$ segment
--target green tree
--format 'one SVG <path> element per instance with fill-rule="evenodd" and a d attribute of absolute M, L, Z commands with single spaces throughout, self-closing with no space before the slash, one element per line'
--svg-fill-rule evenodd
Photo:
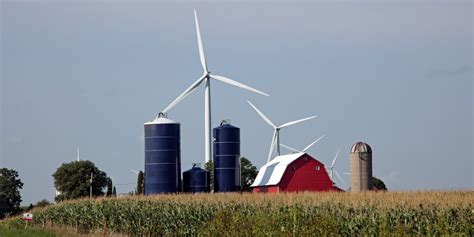
<path fill-rule="evenodd" d="M 137 176 L 137 180 L 136 195 L 140 195 L 144 194 L 144 175 L 143 171 L 139 171 L 138 175 Z"/>
<path fill-rule="evenodd" d="M 0 218 L 4 218 L 5 216 L 10 215 L 16 213 L 19 209 L 21 201 L 20 189 L 22 189 L 23 185 L 21 181 L 18 177 L 18 172 L 12 169 L 2 168 L 0 170 Z"/>
<path fill-rule="evenodd" d="M 107 185 L 108 179 L 106 173 L 98 169 L 93 162 L 85 160 L 80 161 L 75 161 L 68 163 L 63 163 L 56 171 L 53 175 L 55 187 L 61 193 L 56 197 L 56 201 L 68 200 L 83 197 L 88 197 L 91 184 L 91 173 L 92 175 L 92 196 L 104 196 L 104 189 Z"/>
<path fill-rule="evenodd" d="M 51 205 L 51 201 L 50 203 L 47 199 L 42 199 L 42 200 L 37 202 L 34 206 L 35 207 L 45 207 Z"/>
<path fill-rule="evenodd" d="M 213 161 L 211 160 L 205 163 L 205 170 L 207 170 L 208 171 L 210 175 L 209 174 L 210 184 L 210 191 L 213 192 L 214 190 L 214 168 Z"/>
<path fill-rule="evenodd" d="M 112 188 L 113 190 L 113 185 L 112 180 L 113 179 L 109 178 L 107 180 L 107 189 L 106 196 L 108 197 L 112 196 L 113 191 Z"/>
<path fill-rule="evenodd" d="M 253 190 L 250 186 L 254 181 L 258 173 L 257 168 L 252 164 L 250 160 L 246 159 L 245 157 L 241 157 L 241 191 L 246 192 L 250 192 Z"/>
<path fill-rule="evenodd" d="M 372 185 L 373 189 L 375 189 L 385 191 L 387 190 L 387 188 L 385 184 L 382 180 L 375 177 L 372 177 Z"/>
<path fill-rule="evenodd" d="M 117 187 L 113 186 L 113 190 L 112 194 L 115 198 L 117 195 L 116 188 Z"/>

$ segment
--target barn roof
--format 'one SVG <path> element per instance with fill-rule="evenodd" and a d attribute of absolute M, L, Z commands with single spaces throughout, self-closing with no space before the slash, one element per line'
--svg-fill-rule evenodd
<path fill-rule="evenodd" d="M 286 155 L 278 156 L 260 168 L 257 176 L 254 182 L 251 186 L 253 187 L 260 186 L 277 185 L 280 181 L 288 165 L 306 153 L 300 152 Z"/>

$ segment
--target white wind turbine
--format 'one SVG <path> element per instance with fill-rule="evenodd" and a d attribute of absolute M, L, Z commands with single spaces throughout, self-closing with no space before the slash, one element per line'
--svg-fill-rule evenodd
<path fill-rule="evenodd" d="M 77 149 L 77 161 L 80 161 L 80 155 L 79 146 Z"/>
<path fill-rule="evenodd" d="M 268 156 L 267 161 L 268 162 L 269 162 L 272 156 L 275 145 L 276 144 L 277 155 L 279 156 L 280 154 L 280 137 L 279 133 L 281 129 L 310 119 L 316 118 L 318 116 L 313 116 L 302 119 L 297 120 L 285 123 L 279 126 L 274 125 L 272 121 L 268 118 L 260 111 L 249 101 L 247 101 L 249 104 L 263 119 L 268 124 L 273 127 L 274 131 Z"/>
<path fill-rule="evenodd" d="M 244 89 L 263 95 L 270 96 L 265 93 L 246 85 L 223 76 L 212 74 L 211 75 L 208 69 L 204 53 L 204 50 L 196 10 L 194 10 L 195 20 L 195 24 L 197 36 L 198 46 L 200 59 L 202 66 L 204 72 L 202 76 L 197 80 L 181 94 L 165 108 L 162 112 L 164 114 L 168 112 L 172 108 L 182 100 L 193 92 L 198 88 L 201 83 L 205 82 L 205 161 L 207 162 L 211 160 L 211 107 L 210 84 L 211 80 L 212 79 L 219 81 Z"/>
<path fill-rule="evenodd" d="M 280 144 L 280 145 L 289 150 L 294 151 L 292 152 L 304 153 L 315 144 L 324 137 L 326 136 L 324 135 L 323 135 L 317 139 L 307 146 L 302 150 L 299 150 L 291 147 L 284 144 Z"/>
<path fill-rule="evenodd" d="M 339 148 L 330 166 L 326 166 L 326 168 L 328 172 L 331 179 L 334 183 L 333 174 L 334 173 L 339 178 L 344 185 L 345 185 L 345 183 L 341 176 L 339 174 L 335 169 L 334 167 L 340 151 L 340 149 Z"/>

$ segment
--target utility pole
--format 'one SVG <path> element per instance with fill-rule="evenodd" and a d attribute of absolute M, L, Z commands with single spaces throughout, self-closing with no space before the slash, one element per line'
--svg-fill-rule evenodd
<path fill-rule="evenodd" d="M 93 178 L 93 174 L 91 171 L 90 184 L 90 198 L 92 198 L 92 186 Z"/>

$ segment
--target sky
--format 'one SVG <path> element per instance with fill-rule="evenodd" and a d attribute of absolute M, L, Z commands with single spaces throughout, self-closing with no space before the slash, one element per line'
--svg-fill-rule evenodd
<path fill-rule="evenodd" d="M 241 128 L 241 153 L 259 167 L 265 163 L 273 131 L 245 101 L 250 100 L 276 124 L 314 115 L 318 118 L 281 130 L 281 142 L 300 149 L 322 135 L 327 136 L 307 152 L 327 165 L 340 147 L 341 151 L 335 167 L 340 173 L 349 171 L 349 149 L 354 142 L 362 141 L 370 144 L 373 150 L 373 175 L 382 179 L 390 190 L 431 190 L 474 189 L 473 159 L 473 1 L 398 1 L 394 0 L 376 1 L 223 1 L 166 2 L 162 1 L 15 1 L 1 0 L 1 6 L 0 166 L 17 170 L 24 185 L 22 190 L 23 204 L 34 203 L 44 198 L 54 200 L 53 172 L 63 163 L 76 160 L 76 148 L 80 147 L 81 157 L 92 161 L 112 178 L 119 194 L 133 191 L 137 177 L 129 169 L 144 170 L 143 124 L 151 120 L 188 86 L 202 75 L 195 34 L 193 8 L 198 12 L 208 67 L 211 72 L 231 78 L 270 94 L 266 97 L 215 81 L 211 82 L 213 127 L 217 127 L 222 119 L 230 119 L 232 124 Z M 181 122 L 181 147 L 182 171 L 188 170 L 195 162 L 204 162 L 204 88 L 202 87 L 168 112 L 168 118 Z M 340 187 L 347 188 L 351 178 L 344 175 L 345 183 L 335 180 Z"/>

